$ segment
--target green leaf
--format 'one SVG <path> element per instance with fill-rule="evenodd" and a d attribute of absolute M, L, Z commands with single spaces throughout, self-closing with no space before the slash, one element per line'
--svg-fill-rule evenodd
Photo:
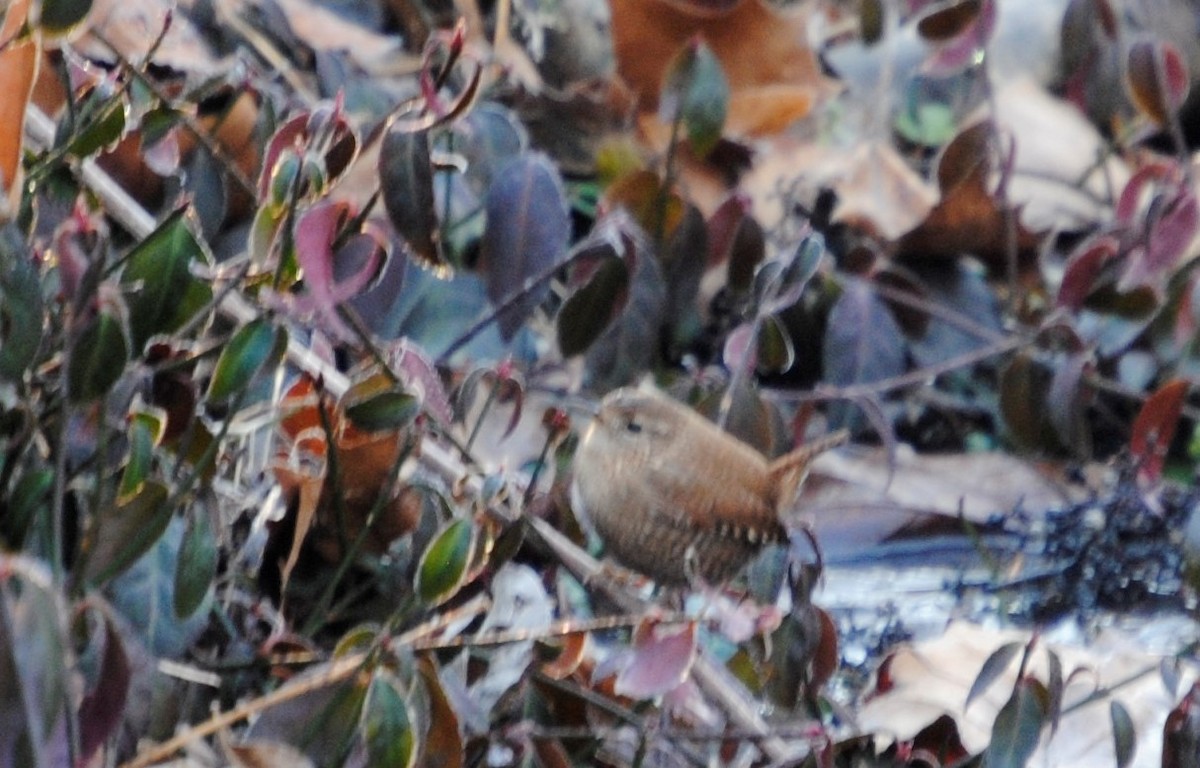
<path fill-rule="evenodd" d="M 410 424 L 420 411 L 420 401 L 414 396 L 400 389 L 391 389 L 371 396 L 358 402 L 346 406 L 345 414 L 355 426 L 369 432 L 398 430 Z"/>
<path fill-rule="evenodd" d="M 590 280 L 566 300 L 560 310 L 557 319 L 557 338 L 560 349 L 564 357 L 570 357 L 585 352 L 608 327 L 617 311 L 624 305 L 629 285 L 629 274 L 627 266 L 621 258 L 614 256 L 604 260 Z"/>
<path fill-rule="evenodd" d="M 165 425 L 164 420 L 157 414 L 143 411 L 131 414 L 128 436 L 129 444 L 129 454 L 118 491 L 118 499 L 125 499 L 139 490 L 151 471 L 155 449 L 161 439 Z"/>
<path fill-rule="evenodd" d="M 442 246 L 441 231 L 435 206 L 433 173 L 428 132 L 394 129 L 385 134 L 381 147 L 378 170 L 384 207 L 393 226 L 409 246 L 418 263 L 442 275 L 448 275 L 453 265 L 448 262 Z"/>
<path fill-rule="evenodd" d="M 365 623 L 354 627 L 343 635 L 338 641 L 333 652 L 334 658 L 342 658 L 354 653 L 366 653 L 379 640 L 382 629 L 377 623 Z"/>
<path fill-rule="evenodd" d="M 39 20 L 39 27 L 49 33 L 62 33 L 73 27 L 83 20 L 91 10 L 93 0 L 43 0 Z"/>
<path fill-rule="evenodd" d="M 440 604 L 455 594 L 465 580 L 474 547 L 474 529 L 470 520 L 456 519 L 451 522 L 435 537 L 422 555 L 417 574 L 416 590 L 420 598 L 430 605 Z"/>
<path fill-rule="evenodd" d="M 129 359 L 129 346 L 119 320 L 108 312 L 102 312 L 84 329 L 73 345 L 69 371 L 68 392 L 70 399 L 76 402 L 88 402 L 105 395 L 121 376 Z"/>
<path fill-rule="evenodd" d="M 398 689 L 398 683 L 385 673 L 377 671 L 370 684 L 364 709 L 363 729 L 367 750 L 368 765 L 407 768 L 415 764 L 417 752 L 417 741 L 408 704 L 403 694 Z"/>
<path fill-rule="evenodd" d="M 189 321 L 212 301 L 212 289 L 208 282 L 191 275 L 192 262 L 211 263 L 211 256 L 196 233 L 184 209 L 179 209 L 132 250 L 120 280 L 128 291 L 131 334 L 134 349 L 140 352 L 149 338 L 158 333 L 171 333 Z"/>
<path fill-rule="evenodd" d="M 1037 746 L 1042 728 L 1046 721 L 1047 691 L 1037 680 L 1027 677 L 1018 682 L 1010 698 L 1001 709 L 994 721 L 990 743 L 984 755 L 983 765 L 987 768 L 1024 768 Z"/>
<path fill-rule="evenodd" d="M 53 485 L 54 475 L 50 469 L 30 469 L 19 477 L 9 497 L 7 510 L 0 517 L 0 538 L 14 549 L 20 549 L 36 519 L 39 511 L 46 509 L 46 501 Z"/>
<path fill-rule="evenodd" d="M 79 131 L 73 135 L 67 148 L 68 153 L 79 158 L 86 158 L 116 143 L 121 137 L 125 129 L 127 114 L 127 106 L 122 98 L 106 96 L 108 103 L 98 105 L 94 113 L 74 126 Z"/>
<path fill-rule="evenodd" d="M 8 241 L 12 232 L 7 230 L 1 235 L 7 241 L 0 249 L 0 329 L 0 379 L 19 380 L 32 362 L 40 346 L 43 329 L 43 305 L 38 273 L 28 257 L 24 257 L 18 252 L 10 252 Z"/>
<path fill-rule="evenodd" d="M 720 139 L 727 113 L 730 94 L 728 82 L 719 61 L 705 42 L 694 37 L 674 59 L 668 68 L 659 112 L 665 122 L 683 121 L 692 150 L 702 158 L 710 153 Z"/>
<path fill-rule="evenodd" d="M 1117 768 L 1125 768 L 1131 764 L 1136 747 L 1136 727 L 1128 711 L 1120 702 L 1113 700 L 1110 704 L 1110 712 Z"/>
<path fill-rule="evenodd" d="M 111 506 L 101 512 L 90 535 L 91 540 L 85 568 L 85 578 L 90 584 L 101 585 L 122 572 L 149 550 L 164 532 L 172 517 L 172 509 L 166 505 L 169 494 L 165 485 L 157 481 L 147 481 L 136 495 L 124 503 Z"/>
<path fill-rule="evenodd" d="M 1012 661 L 1025 645 L 1014 641 L 1002 645 L 990 654 L 982 666 L 968 693 L 964 706 L 966 708 L 1006 671 Z"/>
<path fill-rule="evenodd" d="M 276 327 L 266 318 L 257 318 L 239 329 L 224 347 L 215 366 L 207 395 L 208 401 L 219 404 L 226 402 L 234 395 L 244 390 L 261 372 L 278 364 L 286 347 L 287 336 L 285 331 Z"/>
<path fill-rule="evenodd" d="M 210 513 L 202 507 L 194 509 L 183 537 L 176 566 L 173 606 L 176 618 L 185 618 L 193 614 L 202 604 L 216 573 L 219 553 Z"/>
<path fill-rule="evenodd" d="M 184 620 L 176 617 L 173 607 L 177 565 L 187 524 L 181 516 L 172 516 L 164 532 L 144 555 L 123 572 L 105 585 L 105 593 L 116 609 L 132 626 L 133 633 L 152 655 L 161 658 L 179 658 L 185 655 L 209 625 L 209 615 L 203 608 Z M 211 591 L 205 598 L 205 605 L 212 605 L 213 599 Z"/>
<path fill-rule="evenodd" d="M 885 24 L 885 9 L 881 0 L 859 0 L 858 9 L 860 35 L 864 43 L 868 45 L 874 45 L 882 38 Z"/>
<path fill-rule="evenodd" d="M 757 369 L 763 373 L 782 373 L 791 368 L 795 360 L 794 346 L 789 333 L 780 320 L 774 315 L 767 315 L 761 324 L 757 339 Z"/>

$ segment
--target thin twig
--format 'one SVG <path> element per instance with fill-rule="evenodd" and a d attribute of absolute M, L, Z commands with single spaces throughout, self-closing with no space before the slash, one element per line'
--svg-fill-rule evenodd
<path fill-rule="evenodd" d="M 372 652 L 366 651 L 348 655 L 334 661 L 324 670 L 310 678 L 296 680 L 270 693 L 248 701 L 232 709 L 215 715 L 209 719 L 178 734 L 169 740 L 144 751 L 125 763 L 119 768 L 143 768 L 168 758 L 195 741 L 209 736 L 275 706 L 347 680 L 359 671 L 368 662 Z M 411 647 L 422 638 L 441 630 L 464 618 L 464 611 L 447 612 L 435 620 L 419 626 L 397 637 L 391 644 L 396 647 Z M 472 601 L 469 607 L 477 613 L 488 609 L 486 599 Z"/>

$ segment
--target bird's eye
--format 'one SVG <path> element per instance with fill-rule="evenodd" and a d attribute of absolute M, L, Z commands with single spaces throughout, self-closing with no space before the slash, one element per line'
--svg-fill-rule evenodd
<path fill-rule="evenodd" d="M 637 434 L 641 433 L 643 429 L 643 425 L 639 422 L 633 419 L 626 422 L 626 431 L 632 434 Z"/>

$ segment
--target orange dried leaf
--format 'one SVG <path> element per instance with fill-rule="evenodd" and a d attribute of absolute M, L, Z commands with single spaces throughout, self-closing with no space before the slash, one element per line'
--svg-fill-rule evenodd
<path fill-rule="evenodd" d="M 36 37 L 12 42 L 24 23 L 28 8 L 28 0 L 18 0 L 9 9 L 0 28 L 0 77 L 0 222 L 15 211 L 20 193 L 19 173 L 25 112 L 37 73 L 40 43 Z"/>
<path fill-rule="evenodd" d="M 576 632 L 564 636 L 562 640 L 562 649 L 556 658 L 543 664 L 541 670 L 544 675 L 555 680 L 562 680 L 575 673 L 586 658 L 586 651 L 588 647 L 588 632 Z"/>
<path fill-rule="evenodd" d="M 806 15 L 802 12 L 777 10 L 763 0 L 736 0 L 718 5 L 689 3 L 678 0 L 611 0 L 613 35 L 618 73 L 636 94 L 643 109 L 656 108 L 666 66 L 687 41 L 698 35 L 709 45 L 722 65 L 733 96 L 745 90 L 776 84 L 809 87 L 817 94 L 828 87 L 815 55 L 806 45 Z"/>

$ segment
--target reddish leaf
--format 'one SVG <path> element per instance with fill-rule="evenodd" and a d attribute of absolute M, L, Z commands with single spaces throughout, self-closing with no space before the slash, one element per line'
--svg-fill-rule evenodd
<path fill-rule="evenodd" d="M 1176 430 L 1183 404 L 1189 389 L 1189 383 L 1182 379 L 1175 379 L 1166 383 L 1150 396 L 1143 405 L 1134 422 L 1130 442 L 1130 451 L 1138 466 L 1138 478 L 1141 483 L 1150 484 L 1157 482 L 1161 477 L 1165 459 Z"/>
<path fill-rule="evenodd" d="M 722 354 L 722 358 L 726 366 L 734 370 L 739 370 L 743 368 L 743 361 L 747 361 L 746 368 L 753 369 L 757 364 L 756 348 L 753 344 L 754 338 L 753 334 L 754 328 L 752 323 L 743 323 L 733 330 L 727 335 Z"/>
<path fill-rule="evenodd" d="M 102 652 L 93 687 L 84 695 L 79 707 L 80 739 L 80 764 L 85 764 L 114 731 L 122 719 L 132 674 L 129 662 L 119 635 L 106 612 L 101 610 L 96 612 L 103 624 Z"/>
<path fill-rule="evenodd" d="M 1167 125 L 1187 96 L 1189 87 L 1187 64 L 1179 50 L 1171 42 L 1155 39 L 1143 39 L 1134 42 L 1129 49 L 1126 62 L 1126 85 L 1133 102 L 1143 114 L 1160 126 Z"/>
<path fill-rule="evenodd" d="M 1177 181 L 1178 174 L 1173 166 L 1164 162 L 1152 162 L 1138 169 L 1125 185 L 1119 198 L 1114 212 L 1116 220 L 1123 225 L 1131 226 L 1141 218 L 1141 210 L 1147 205 L 1146 198 L 1151 197 L 1154 189 L 1150 185 L 1168 186 Z"/>
<path fill-rule="evenodd" d="M 823 687 L 837 670 L 840 661 L 839 656 L 838 629 L 830 614 L 821 608 L 814 608 L 820 627 L 820 639 L 813 653 L 812 666 L 812 676 L 809 683 L 813 690 L 818 690 Z"/>
<path fill-rule="evenodd" d="M 453 421 L 453 411 L 440 377 L 432 360 L 426 351 L 415 342 L 406 338 L 401 338 L 391 344 L 387 349 L 386 359 L 393 372 L 400 376 L 407 388 L 419 394 L 423 408 L 444 426 L 448 427 Z"/>
<path fill-rule="evenodd" d="M 1195 714 L 1200 701 L 1200 682 L 1194 683 L 1189 691 L 1169 713 L 1163 727 L 1162 768 L 1190 768 L 1196 764 L 1196 755 L 1200 745 L 1200 723 Z"/>
<path fill-rule="evenodd" d="M 429 703 L 430 724 L 422 745 L 422 764 L 447 768 L 461 768 L 464 763 L 464 745 L 459 723 L 459 715 L 449 700 L 438 675 L 438 668 L 429 655 L 422 655 L 417 663 L 418 669 Z"/>
<path fill-rule="evenodd" d="M 737 193 L 726 198 L 710 216 L 707 221 L 708 263 L 710 267 L 723 263 L 729 258 L 740 225 L 750 210 L 751 201 L 745 194 Z"/>
<path fill-rule="evenodd" d="M 0 18 L 0 89 L 4 96 L 0 101 L 0 220 L 6 220 L 16 212 L 21 190 L 20 180 L 22 143 L 25 111 L 36 76 L 39 57 L 39 46 L 33 38 L 15 39 L 26 19 L 29 2 L 19 0 L 9 6 L 5 15 Z"/>
<path fill-rule="evenodd" d="M 951 16 L 960 18 L 948 19 L 947 32 L 960 20 L 965 21 L 965 25 L 951 37 L 944 40 L 941 46 L 926 64 L 927 71 L 934 75 L 951 75 L 974 65 L 978 60 L 980 53 L 988 43 L 996 26 L 996 0 L 983 0 L 977 3 L 970 0 L 952 5 L 944 11 Z M 973 15 L 971 6 L 980 6 Z"/>
<path fill-rule="evenodd" d="M 937 756 L 937 764 L 950 766 L 962 764 L 970 754 L 964 745 L 955 720 L 950 715 L 942 715 L 919 732 L 911 741 L 914 753 L 920 750 L 928 754 Z"/>
<path fill-rule="evenodd" d="M 1118 287 L 1123 291 L 1140 284 L 1158 287 L 1169 278 L 1177 265 L 1187 252 L 1200 226 L 1200 206 L 1193 191 L 1189 188 L 1182 186 L 1157 201 L 1159 205 L 1153 206 L 1146 222 L 1149 230 L 1147 236 L 1148 242 L 1144 248 L 1137 248 L 1132 252 L 1128 268 L 1122 275 Z"/>
<path fill-rule="evenodd" d="M 383 246 L 377 240 L 359 271 L 340 281 L 336 279 L 334 267 L 335 257 L 333 246 L 351 212 L 348 203 L 321 201 L 305 212 L 296 225 L 295 241 L 298 265 L 302 268 L 306 291 L 304 295 L 282 297 L 285 305 L 289 304 L 297 313 L 314 315 L 321 320 L 327 329 L 345 339 L 353 338 L 353 333 L 338 314 L 338 306 L 364 289 L 376 275 L 384 255 Z M 346 247 L 357 249 L 362 245 L 356 241 L 361 237 L 372 238 L 368 233 L 353 237 Z"/>
<path fill-rule="evenodd" d="M 1081 310 L 1087 297 L 1095 287 L 1105 265 L 1111 261 L 1118 253 L 1118 242 L 1113 236 L 1106 236 L 1084 241 L 1067 260 L 1057 299 L 1057 306 L 1076 312 Z"/>

